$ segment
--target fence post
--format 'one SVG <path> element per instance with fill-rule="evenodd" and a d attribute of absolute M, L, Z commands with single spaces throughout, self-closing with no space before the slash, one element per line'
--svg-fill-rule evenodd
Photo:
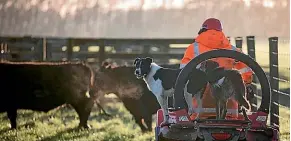
<path fill-rule="evenodd" d="M 247 51 L 249 56 L 250 56 L 255 60 L 256 60 L 255 47 L 255 37 L 253 36 L 247 36 Z"/>
<path fill-rule="evenodd" d="M 44 61 L 44 52 L 46 52 L 42 49 L 44 49 L 43 46 L 43 38 L 36 38 L 34 39 L 38 41 L 36 41 L 35 49 L 38 57 L 37 60 L 42 61 Z M 33 40 L 32 36 L 31 39 L 32 40 Z"/>
<path fill-rule="evenodd" d="M 271 102 L 270 113 L 271 113 L 270 117 L 270 121 L 271 125 L 272 125 L 279 129 L 279 95 L 277 91 L 279 90 L 279 83 L 277 79 L 275 78 L 279 78 L 279 74 L 278 59 L 278 37 L 270 37 L 269 40 L 269 51 L 270 71 L 270 75 L 271 93 Z"/>
<path fill-rule="evenodd" d="M 52 61 L 54 59 L 52 53 L 53 55 L 52 49 L 53 51 L 52 47 L 53 49 L 53 44 L 55 39 L 50 38 L 46 37 L 44 39 L 44 43 L 46 50 L 46 61 Z M 63 46 L 65 46 L 67 47 L 65 51 L 67 51 L 68 48 L 67 45 L 64 45 L 64 43 L 61 47 L 62 52 L 63 50 Z M 64 40 L 69 41 L 66 39 L 61 39 Z"/>
<path fill-rule="evenodd" d="M 4 50 L 6 49 L 4 49 L 6 42 L 5 42 L 3 37 L 0 37 L 0 48 L 1 46 L 0 51 L 1 51 L 0 54 L 0 58 L 2 62 L 4 59 L 7 59 L 5 58 L 5 54 Z"/>
<path fill-rule="evenodd" d="M 242 45 L 243 39 L 242 37 L 235 37 L 235 41 L 236 47 L 242 49 Z"/>
<path fill-rule="evenodd" d="M 72 57 L 73 49 L 73 40 L 70 38 L 68 38 L 67 41 L 67 61 L 71 61 Z"/>
<path fill-rule="evenodd" d="M 46 37 L 42 37 L 44 38 L 41 38 L 42 42 L 43 53 L 42 51 L 43 54 L 42 55 L 42 60 L 45 61 L 47 60 L 47 53 L 48 49 L 47 48 Z"/>
<path fill-rule="evenodd" d="M 254 95 L 256 96 L 250 99 L 247 99 L 250 101 L 251 105 L 251 110 L 253 111 L 257 111 L 258 107 L 257 102 L 257 97 L 255 97 L 259 95 L 258 92 L 257 87 L 256 85 L 258 81 L 256 76 L 254 74 L 253 77 L 253 84 L 251 85 L 253 89 L 255 94 Z M 255 37 L 253 36 L 249 36 L 245 37 L 247 38 L 247 49 L 248 55 L 254 59 L 255 60 L 256 60 L 255 43 Z"/>
<path fill-rule="evenodd" d="M 105 60 L 105 40 L 104 39 L 100 39 L 99 42 L 99 53 L 98 58 L 99 56 L 98 60 L 99 62 L 99 66 L 101 66 L 103 61 Z"/>

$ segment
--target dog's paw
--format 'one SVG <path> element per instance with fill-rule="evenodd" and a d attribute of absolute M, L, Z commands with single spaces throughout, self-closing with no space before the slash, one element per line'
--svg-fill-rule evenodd
<path fill-rule="evenodd" d="M 191 109 L 188 109 L 188 115 L 190 116 L 194 113 L 194 109 L 193 108 L 189 108 Z"/>

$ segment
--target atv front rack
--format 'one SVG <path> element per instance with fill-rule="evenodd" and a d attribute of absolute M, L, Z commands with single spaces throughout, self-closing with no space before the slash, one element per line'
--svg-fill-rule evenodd
<path fill-rule="evenodd" d="M 215 128 L 250 128 L 251 124 L 251 121 L 247 120 L 225 120 L 207 119 L 198 119 L 200 120 L 195 120 L 191 122 L 183 123 L 178 123 L 172 124 L 169 126 L 170 128 L 185 129 L 191 129 L 189 128 L 195 129 L 203 127 L 204 128 L 211 127 L 215 126 Z"/>

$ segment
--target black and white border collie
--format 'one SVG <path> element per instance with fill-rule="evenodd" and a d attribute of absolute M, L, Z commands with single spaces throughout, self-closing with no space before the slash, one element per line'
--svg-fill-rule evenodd
<path fill-rule="evenodd" d="M 148 58 L 136 58 L 134 62 L 135 70 L 135 74 L 138 79 L 143 79 L 146 83 L 149 89 L 156 97 L 162 109 L 163 109 L 164 121 L 162 125 L 168 124 L 169 115 L 168 110 L 168 97 L 173 96 L 175 84 L 177 78 L 179 74 L 182 69 L 174 69 L 164 68 L 154 63 L 152 58 L 146 57 Z M 193 95 L 197 99 L 198 109 L 202 109 L 202 96 L 207 84 L 206 74 L 202 70 L 194 69 L 191 73 L 184 89 L 184 95 L 188 108 L 188 113 L 190 116 L 193 112 L 192 99 Z M 199 114 L 199 110 L 197 113 Z"/>

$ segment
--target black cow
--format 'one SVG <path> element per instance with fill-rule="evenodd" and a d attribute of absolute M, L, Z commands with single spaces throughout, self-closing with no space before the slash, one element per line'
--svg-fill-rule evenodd
<path fill-rule="evenodd" d="M 0 101 L 0 112 L 7 112 L 7 114 L 11 124 L 11 128 L 16 128 L 17 124 L 16 121 L 17 113 L 17 109 L 30 109 L 30 110 L 47 112 L 66 103 L 71 105 L 77 112 L 80 120 L 79 127 L 88 128 L 87 121 L 94 103 L 94 97 L 89 94 L 95 93 L 94 78 L 94 72 L 88 64 L 81 62 L 41 62 L 2 62 L 0 65 L 1 82 L 0 88 L 1 92 Z"/>
<path fill-rule="evenodd" d="M 112 68 L 110 64 L 106 62 L 104 62 L 95 78 L 96 86 L 98 86 L 99 93 L 112 93 L 116 94 L 119 98 L 123 102 L 125 107 L 133 116 L 136 122 L 139 126 L 143 132 L 152 131 L 152 115 L 155 114 L 160 107 L 155 96 L 147 87 L 144 81 L 137 79 L 133 72 L 136 68 L 127 66 L 123 66 Z M 179 66 L 177 65 L 165 65 L 174 68 Z"/>

